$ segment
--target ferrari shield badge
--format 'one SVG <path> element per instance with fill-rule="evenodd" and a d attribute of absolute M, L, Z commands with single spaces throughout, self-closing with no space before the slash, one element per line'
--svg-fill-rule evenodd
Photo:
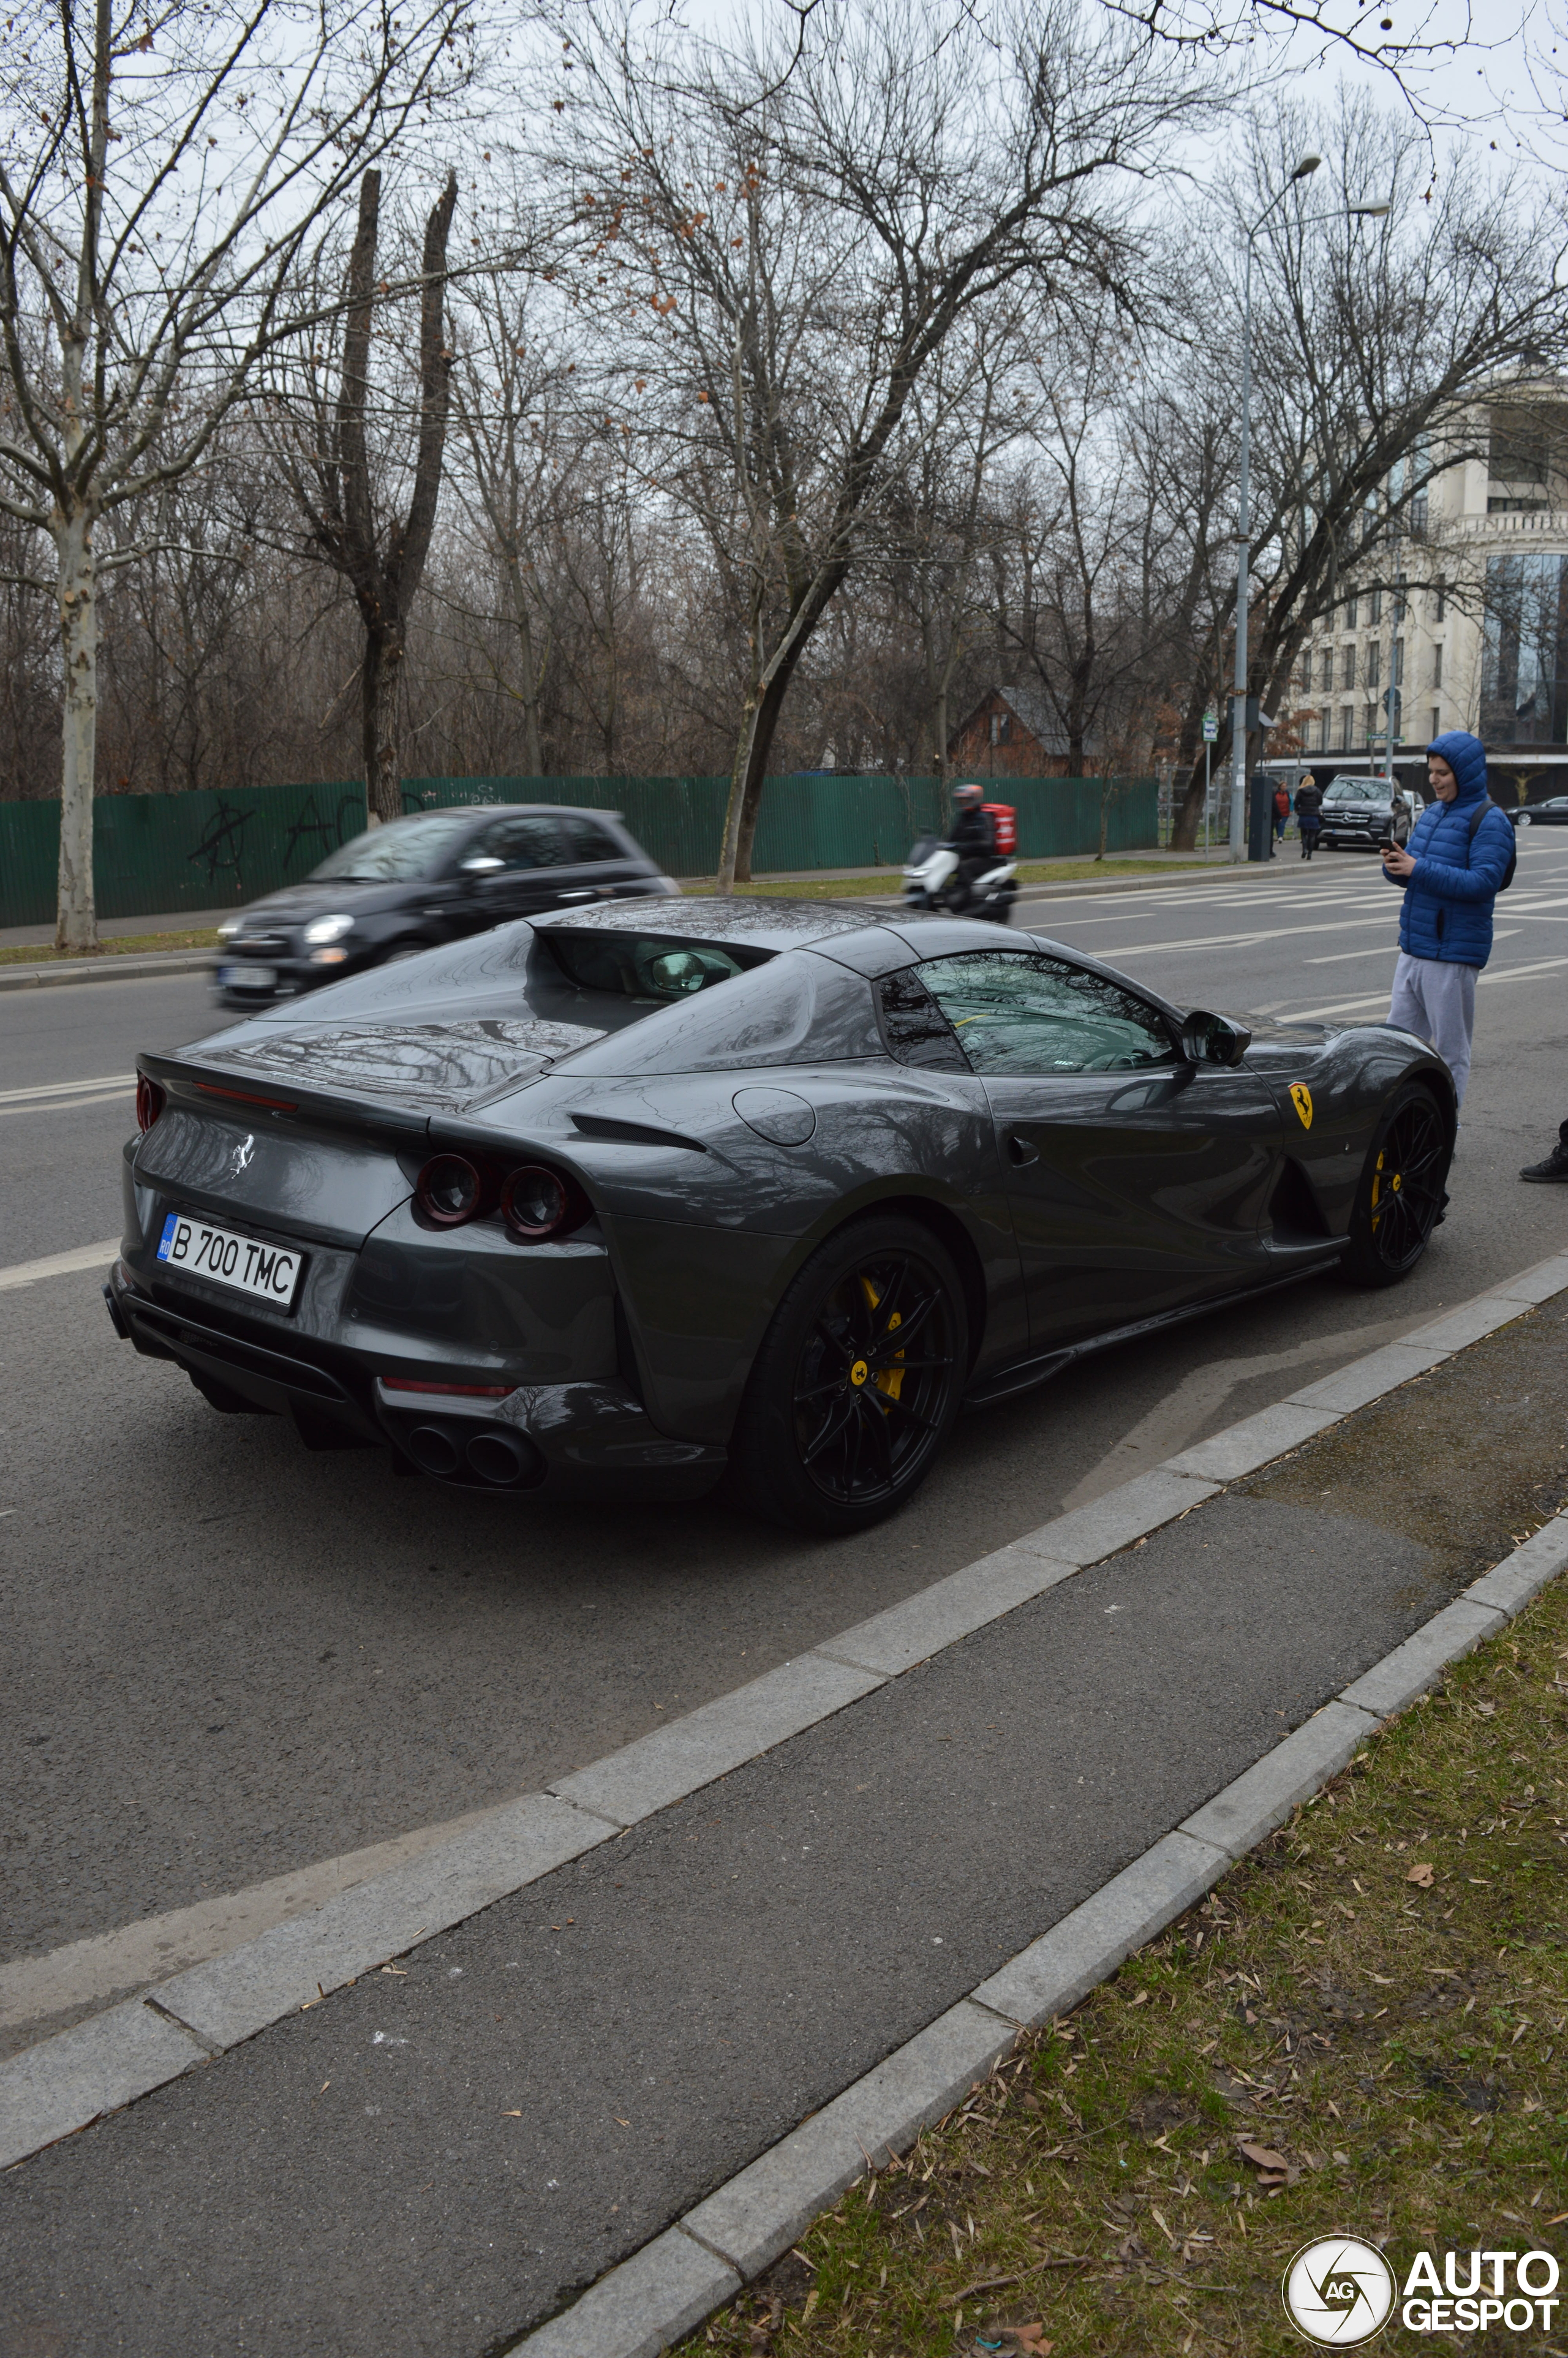
<path fill-rule="evenodd" d="M 1303 1083 L 1291 1084 L 1290 1095 L 1297 1111 L 1303 1128 L 1310 1130 L 1313 1119 L 1313 1102 L 1310 1090 Z"/>

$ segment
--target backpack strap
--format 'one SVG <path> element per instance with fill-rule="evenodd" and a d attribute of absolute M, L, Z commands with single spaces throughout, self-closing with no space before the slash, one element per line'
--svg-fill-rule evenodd
<path fill-rule="evenodd" d="M 1476 836 L 1487 816 L 1494 810 L 1507 820 L 1507 813 L 1487 795 L 1481 799 L 1469 824 L 1467 838 L 1467 867 Z M 1517 834 L 1509 824 L 1514 839 L 1509 861 L 1498 888 L 1499 892 L 1507 891 L 1512 883 L 1517 868 L 1518 849 Z"/>

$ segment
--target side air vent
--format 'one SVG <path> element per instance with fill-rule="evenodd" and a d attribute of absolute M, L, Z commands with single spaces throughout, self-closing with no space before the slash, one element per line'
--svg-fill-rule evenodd
<path fill-rule="evenodd" d="M 1295 1161 L 1287 1159 L 1271 1200 L 1269 1217 L 1276 1238 L 1283 1241 L 1325 1239 L 1331 1233 L 1309 1180 Z"/>
<path fill-rule="evenodd" d="M 679 1149 L 703 1153 L 707 1151 L 701 1142 L 682 1134 L 658 1128 L 610 1118 L 574 1113 L 571 1118 L 574 1127 L 584 1137 L 597 1141 Z"/>

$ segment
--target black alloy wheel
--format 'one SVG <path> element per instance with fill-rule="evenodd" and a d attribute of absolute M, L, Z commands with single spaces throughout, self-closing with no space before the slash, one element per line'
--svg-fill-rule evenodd
<path fill-rule="evenodd" d="M 1452 1150 L 1441 1115 L 1430 1091 L 1417 1084 L 1406 1084 L 1384 1118 L 1366 1161 L 1351 1223 L 1349 1249 L 1340 1266 L 1353 1282 L 1370 1289 L 1395 1284 L 1407 1276 L 1422 1257 L 1446 1197 L 1444 1184 Z"/>
<path fill-rule="evenodd" d="M 731 1452 L 732 1490 L 769 1520 L 824 1533 L 846 1533 L 868 1527 L 900 1507 L 925 1479 L 957 1413 L 969 1361 L 963 1290 L 948 1253 L 921 1222 L 902 1216 L 872 1217 L 849 1225 L 816 1251 L 787 1290 L 755 1362 Z"/>

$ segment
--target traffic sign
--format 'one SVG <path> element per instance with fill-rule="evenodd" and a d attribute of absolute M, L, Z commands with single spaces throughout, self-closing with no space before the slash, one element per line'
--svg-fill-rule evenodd
<path fill-rule="evenodd" d="M 1203 741 L 1206 743 L 1217 742 L 1218 731 L 1217 716 L 1213 710 L 1204 712 L 1202 729 Z"/>

